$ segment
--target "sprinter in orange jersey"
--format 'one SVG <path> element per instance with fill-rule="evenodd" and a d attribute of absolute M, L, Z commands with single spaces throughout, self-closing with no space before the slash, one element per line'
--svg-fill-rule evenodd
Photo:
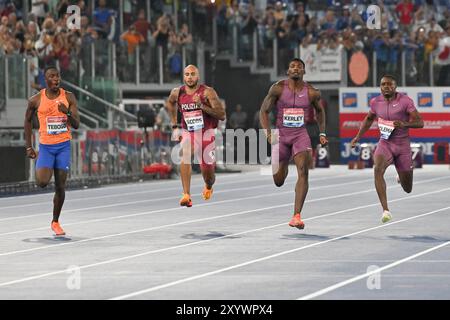
<path fill-rule="evenodd" d="M 53 219 L 51 223 L 51 228 L 56 236 L 62 236 L 66 234 L 59 224 L 59 218 L 65 197 L 65 188 L 67 176 L 70 166 L 71 147 L 70 142 L 72 138 L 71 133 L 71 128 L 78 129 L 80 122 L 77 106 L 76 98 L 73 94 L 59 87 L 61 79 L 59 72 L 55 67 L 47 67 L 45 70 L 45 78 L 47 87 L 29 99 L 28 105 L 25 117 L 24 125 L 26 145 L 26 153 L 29 158 L 36 159 L 36 182 L 42 188 L 47 186 L 54 171 L 55 179 L 55 193 L 53 201 Z M 32 119 L 35 112 L 37 113 L 39 124 L 39 155 L 33 148 L 31 140 L 32 130 Z"/>

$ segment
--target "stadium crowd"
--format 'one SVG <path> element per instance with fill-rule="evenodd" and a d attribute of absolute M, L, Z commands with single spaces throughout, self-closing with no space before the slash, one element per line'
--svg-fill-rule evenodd
<path fill-rule="evenodd" d="M 401 53 L 405 52 L 407 85 L 429 85 L 428 70 L 430 56 L 437 68 L 436 85 L 450 85 L 450 2 L 446 0 L 379 0 L 377 4 L 381 9 L 381 31 L 367 28 L 367 7 L 374 1 L 324 0 L 320 1 L 270 0 L 217 0 L 213 3 L 209 0 L 178 0 L 176 13 L 172 0 L 152 0 L 149 13 L 146 9 L 145 1 L 125 0 L 123 10 L 118 10 L 118 1 L 99 0 L 92 4 L 89 0 L 70 1 L 66 0 L 30 0 L 29 12 L 24 12 L 23 0 L 0 0 L 0 55 L 22 54 L 30 58 L 35 89 L 42 85 L 39 72 L 47 65 L 57 63 L 63 75 L 72 72 L 77 61 L 83 57 L 81 53 L 90 43 L 98 41 L 110 41 L 124 47 L 129 63 L 133 63 L 136 46 L 162 47 L 166 63 L 175 55 L 179 56 L 182 46 L 191 49 L 200 41 L 211 42 L 213 20 L 217 25 L 219 50 L 230 50 L 230 39 L 234 26 L 239 30 L 239 41 L 245 44 L 257 31 L 259 51 L 265 53 L 260 56 L 260 65 L 269 65 L 273 47 L 273 39 L 277 39 L 280 62 L 287 51 L 291 51 L 300 45 L 318 44 L 318 49 L 324 46 L 332 47 L 343 46 L 347 52 L 362 51 L 369 57 L 376 51 L 377 70 L 380 74 L 386 72 L 399 76 Z M 70 15 L 66 9 L 72 4 L 77 5 L 81 13 L 81 29 L 71 29 L 66 26 Z M 127 64 L 118 66 L 127 70 Z"/>

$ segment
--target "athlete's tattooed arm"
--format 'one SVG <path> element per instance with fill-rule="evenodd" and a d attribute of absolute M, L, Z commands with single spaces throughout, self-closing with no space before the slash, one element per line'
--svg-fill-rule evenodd
<path fill-rule="evenodd" d="M 352 139 L 351 143 L 351 147 L 354 148 L 359 140 L 364 134 L 367 130 L 369 130 L 372 124 L 376 117 L 376 115 L 370 111 L 369 111 L 365 118 L 364 119 L 362 124 L 357 135 Z"/>
<path fill-rule="evenodd" d="M 424 123 L 422 118 L 418 111 L 417 110 L 410 113 L 410 118 L 408 122 L 398 120 L 394 121 L 394 124 L 395 128 L 422 128 L 424 127 Z"/>
<path fill-rule="evenodd" d="M 225 109 L 218 96 L 216 92 L 213 88 L 209 87 L 205 89 L 205 97 L 210 106 L 209 106 L 205 104 L 200 104 L 200 108 L 208 114 L 213 117 L 217 119 L 222 121 L 226 119 L 226 114 Z M 197 101 L 197 103 L 199 102 L 201 101 Z"/>
<path fill-rule="evenodd" d="M 179 88 L 173 88 L 166 102 L 166 107 L 170 116 L 172 125 L 177 125 L 177 103 L 179 92 Z"/>
<path fill-rule="evenodd" d="M 260 109 L 260 122 L 261 126 L 265 131 L 267 138 L 270 143 L 271 140 L 271 133 L 270 128 L 271 130 L 269 115 L 282 93 L 283 87 L 282 82 L 277 82 L 271 86 L 268 93 L 264 99 Z"/>
<path fill-rule="evenodd" d="M 325 112 L 322 105 L 320 101 L 321 99 L 321 94 L 319 90 L 311 86 L 309 88 L 309 95 L 311 99 L 311 104 L 314 108 L 316 112 L 319 125 L 320 133 L 321 133 L 320 138 L 320 142 L 322 146 L 327 145 L 328 141 L 325 134 L 326 121 Z"/>

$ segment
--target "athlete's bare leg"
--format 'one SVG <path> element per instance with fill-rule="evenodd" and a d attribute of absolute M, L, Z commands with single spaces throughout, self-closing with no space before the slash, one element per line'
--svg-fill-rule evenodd
<path fill-rule="evenodd" d="M 201 170 L 201 172 L 207 189 L 211 189 L 213 185 L 215 182 L 215 168 L 211 166 L 207 166 L 203 167 L 202 165 Z"/>
<path fill-rule="evenodd" d="M 410 193 L 412 191 L 413 183 L 413 170 L 409 171 L 404 171 L 398 172 L 398 173 L 400 180 L 401 185 L 403 189 L 406 193 Z"/>
<path fill-rule="evenodd" d="M 286 178 L 287 178 L 288 173 L 288 169 L 289 163 L 287 162 L 281 162 L 277 164 L 277 171 L 274 175 L 273 173 L 273 178 L 274 182 L 277 187 L 281 187 L 284 183 Z"/>
<path fill-rule="evenodd" d="M 183 141 L 182 144 L 182 160 L 180 166 L 180 172 L 182 185 L 184 194 L 190 194 L 191 175 L 192 169 L 191 160 L 191 156 L 193 152 L 193 145 L 192 147 L 190 141 Z"/>
<path fill-rule="evenodd" d="M 67 171 L 60 169 L 56 169 L 54 170 L 55 174 L 55 194 L 53 200 L 54 205 L 53 212 L 53 220 L 54 222 L 58 222 L 64 202 L 65 198 L 65 191 L 67 176 Z"/>
<path fill-rule="evenodd" d="M 383 210 L 388 211 L 389 211 L 387 202 L 386 185 L 384 177 L 384 174 L 386 170 L 389 165 L 385 158 L 381 155 L 377 155 L 374 159 L 374 171 L 375 185 L 378 196 L 383 209 Z"/>
<path fill-rule="evenodd" d="M 295 213 L 301 213 L 304 203 L 309 187 L 309 183 L 308 179 L 310 162 L 312 161 L 311 157 L 311 153 L 309 151 L 305 151 L 299 153 L 294 156 L 294 161 L 297 167 L 298 178 L 295 189 Z"/>
<path fill-rule="evenodd" d="M 36 182 L 38 186 L 42 188 L 46 187 L 49 183 L 53 174 L 53 169 L 49 168 L 41 167 L 43 168 L 36 169 Z"/>

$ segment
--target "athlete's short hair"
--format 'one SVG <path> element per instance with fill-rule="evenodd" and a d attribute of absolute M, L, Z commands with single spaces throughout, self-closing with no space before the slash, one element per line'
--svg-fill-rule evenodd
<path fill-rule="evenodd" d="M 302 64 L 304 68 L 306 67 L 304 61 L 299 58 L 294 58 L 290 60 L 288 65 L 289 65 L 293 62 L 298 62 L 302 63 Z"/>
<path fill-rule="evenodd" d="M 51 70 L 55 70 L 59 72 L 59 71 L 56 66 L 52 65 L 47 66 L 44 70 L 44 76 L 47 72 L 47 71 Z"/>
<path fill-rule="evenodd" d="M 396 77 L 390 74 L 386 74 L 382 76 L 380 80 L 380 82 L 382 78 L 388 78 L 392 80 L 397 84 L 397 80 Z"/>

